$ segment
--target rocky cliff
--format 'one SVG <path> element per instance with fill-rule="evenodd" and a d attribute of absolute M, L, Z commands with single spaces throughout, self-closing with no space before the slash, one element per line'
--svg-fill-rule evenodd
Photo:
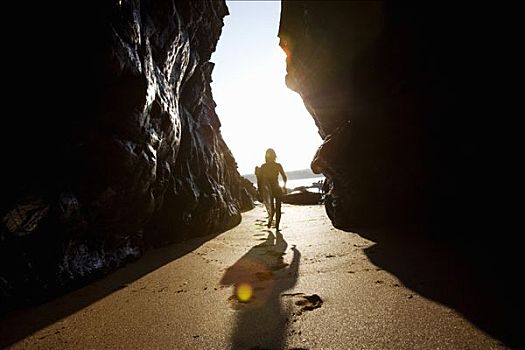
<path fill-rule="evenodd" d="M 113 0 L 115 1 L 33 5 L 13 11 L 14 21 L 24 27 L 23 34 L 14 35 L 7 43 L 11 55 L 7 58 L 10 113 L 2 130 L 4 174 L 1 211 L 2 223 L 0 233 L 0 286 L 1 308 L 7 309 L 21 302 L 37 301 L 103 274 L 142 254 L 145 248 L 196 236 L 219 232 L 240 223 L 240 211 L 252 208 L 252 202 L 236 169 L 235 160 L 221 136 L 220 125 L 210 87 L 213 64 L 209 60 L 219 38 L 227 8 L 223 1 L 177 1 Z"/>
<path fill-rule="evenodd" d="M 521 275 L 519 257 L 523 254 L 515 243 L 520 225 L 515 199 L 522 180 L 518 169 L 520 130 L 516 112 L 522 109 L 516 102 L 522 100 L 515 96 L 516 74 L 522 67 L 516 47 L 519 40 L 517 8 L 488 4 L 419 2 L 415 3 L 356 1 L 283 1 L 279 34 L 281 46 L 287 54 L 287 85 L 300 94 L 325 141 L 312 158 L 312 171 L 327 175 L 330 189 L 325 202 L 327 212 L 336 228 L 356 232 L 373 240 L 379 253 L 371 252 L 368 257 L 381 268 L 393 273 L 406 284 L 426 297 L 455 308 L 482 329 L 516 348 L 522 343 L 516 320 L 522 318 L 516 307 L 522 298 L 514 284 L 515 277 Z M 428 276 L 437 276 L 436 267 L 443 261 L 451 262 L 447 276 L 468 270 L 469 282 L 466 278 L 444 283 L 450 292 L 440 294 L 412 277 L 421 272 Z M 415 245 L 421 257 L 416 267 L 409 261 L 407 247 Z M 466 292 L 467 298 L 457 298 L 457 293 Z M 441 249 L 439 256 L 433 254 Z"/>
<path fill-rule="evenodd" d="M 401 4 L 389 2 L 283 1 L 279 34 L 281 46 L 287 54 L 287 85 L 301 95 L 324 140 L 311 165 L 314 172 L 325 174 L 332 184 L 326 203 L 326 209 L 335 226 L 346 230 L 417 223 L 432 223 L 432 227 L 462 224 L 468 227 L 481 216 L 494 217 L 502 212 L 497 199 L 511 173 L 504 169 L 513 162 L 510 152 L 515 147 L 505 147 L 506 139 L 511 139 L 510 128 L 494 121 L 495 116 L 508 115 L 509 97 L 499 88 L 510 85 L 506 79 L 512 75 L 512 55 L 504 55 L 513 47 L 511 22 L 508 10 L 485 5 Z"/>

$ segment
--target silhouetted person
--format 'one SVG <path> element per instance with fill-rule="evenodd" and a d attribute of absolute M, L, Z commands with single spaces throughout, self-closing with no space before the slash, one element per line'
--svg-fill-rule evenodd
<path fill-rule="evenodd" d="M 283 193 L 286 191 L 286 187 L 287 177 L 281 164 L 276 162 L 277 157 L 275 151 L 270 148 L 266 150 L 265 158 L 265 162 L 258 171 L 259 172 L 262 184 L 262 188 L 268 192 L 270 203 L 269 208 L 268 229 L 272 225 L 274 213 L 276 219 L 275 224 L 276 230 L 279 230 L 279 226 L 281 217 L 281 206 Z M 278 177 L 280 173 L 284 183 L 283 190 L 279 185 Z"/>
<path fill-rule="evenodd" d="M 321 187 L 321 192 L 323 195 L 328 193 L 329 189 L 329 184 L 328 179 L 325 178 L 325 179 L 322 184 Z"/>

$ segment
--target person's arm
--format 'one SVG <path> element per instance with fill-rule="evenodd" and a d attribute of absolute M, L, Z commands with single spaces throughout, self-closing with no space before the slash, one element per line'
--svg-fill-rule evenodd
<path fill-rule="evenodd" d="M 285 173 L 281 164 L 279 164 L 279 173 L 280 173 L 284 183 L 283 189 L 284 187 L 286 190 L 287 177 Z"/>

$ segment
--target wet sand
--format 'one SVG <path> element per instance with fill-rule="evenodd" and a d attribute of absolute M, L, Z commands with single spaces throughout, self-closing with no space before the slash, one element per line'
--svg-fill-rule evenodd
<path fill-rule="evenodd" d="M 141 259 L 90 285 L 43 305 L 15 312 L 0 320 L 0 347 L 17 349 L 360 349 L 504 349 L 504 344 L 484 331 L 483 322 L 460 307 L 462 292 L 456 293 L 461 298 L 449 302 L 447 291 L 458 285 L 441 286 L 443 280 L 428 272 L 428 267 L 417 265 L 419 255 L 407 247 L 399 260 L 412 266 L 407 267 L 387 271 L 389 264 L 384 261 L 389 251 L 355 233 L 344 232 L 333 228 L 322 206 L 300 206 L 284 205 L 280 234 L 266 228 L 264 208 L 260 205 L 244 214 L 241 225 L 222 234 L 204 237 L 149 252 Z M 429 258 L 433 263 L 445 265 L 450 261 Z"/>

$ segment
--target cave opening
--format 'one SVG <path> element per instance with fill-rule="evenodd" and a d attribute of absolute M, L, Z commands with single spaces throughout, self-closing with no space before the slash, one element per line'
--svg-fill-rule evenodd
<path fill-rule="evenodd" d="M 216 109 L 221 121 L 221 131 L 237 162 L 239 171 L 243 175 L 253 174 L 255 166 L 264 162 L 264 153 L 267 148 L 275 148 L 279 160 L 287 171 L 309 169 L 313 157 L 322 140 L 312 118 L 306 109 L 299 95 L 286 87 L 285 83 L 286 69 L 286 55 L 279 45 L 278 33 L 281 5 L 280 1 L 226 1 L 230 14 L 224 18 L 224 26 L 215 51 L 210 59 L 215 64 L 212 76 L 212 92 L 217 105 Z"/>

